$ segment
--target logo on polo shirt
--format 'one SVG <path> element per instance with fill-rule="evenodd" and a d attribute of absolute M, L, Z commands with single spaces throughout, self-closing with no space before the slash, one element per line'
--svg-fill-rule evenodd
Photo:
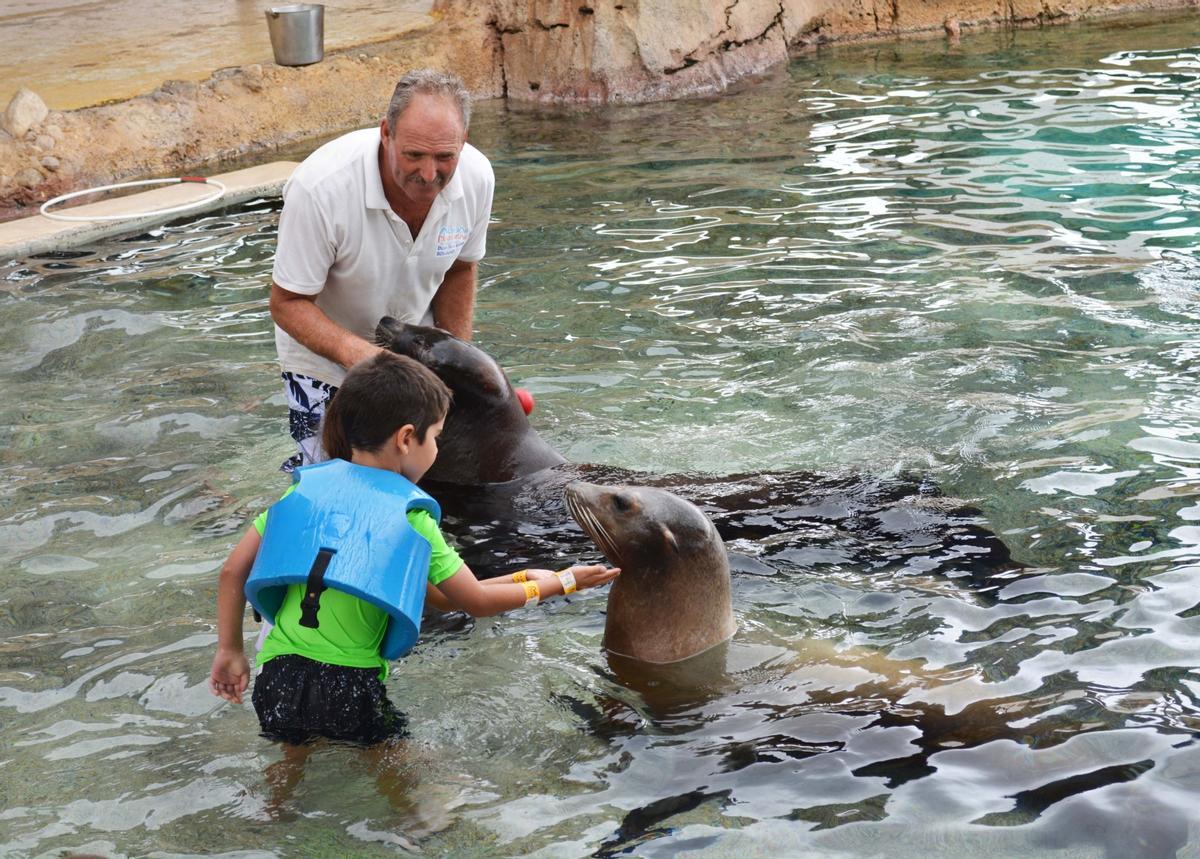
<path fill-rule="evenodd" d="M 443 226 L 438 230 L 436 242 L 436 256 L 440 257 L 455 254 L 464 246 L 470 233 L 466 226 Z"/>

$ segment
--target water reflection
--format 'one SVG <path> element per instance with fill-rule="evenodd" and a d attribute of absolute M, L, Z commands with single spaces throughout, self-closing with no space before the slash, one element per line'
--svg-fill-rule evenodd
<path fill-rule="evenodd" d="M 859 855 L 1046 855 L 1169 856 L 1195 841 L 1197 784 L 1200 441 L 1194 380 L 1200 138 L 1195 14 L 1133 28 L 1105 25 L 825 51 L 756 86 L 721 100 L 555 115 L 483 106 L 471 131 L 500 177 L 476 336 L 538 399 L 537 426 L 570 460 L 653 472 L 850 471 L 884 480 L 914 472 L 981 509 L 1020 563 L 988 597 L 929 572 L 929 553 L 912 552 L 901 569 L 864 566 L 815 525 L 811 544 L 780 558 L 753 533 L 732 540 L 739 629 L 722 671 L 673 698 L 618 673 L 600 652 L 603 593 L 430 634 L 389 680 L 426 758 L 421 785 L 452 818 L 421 846 L 448 855 L 766 854 Z M 278 758 L 247 711 L 220 706 L 203 688 L 211 652 L 215 571 L 236 533 L 283 488 L 274 468 L 287 449 L 265 300 L 277 209 L 263 202 L 79 251 L 10 262 L 0 269 L 3 322 L 0 513 L 0 739 L 3 850 L 34 855 L 68 849 L 114 854 L 241 851 L 394 854 L 412 831 L 345 749 L 320 751 L 284 809 L 273 809 L 264 769 Z"/>

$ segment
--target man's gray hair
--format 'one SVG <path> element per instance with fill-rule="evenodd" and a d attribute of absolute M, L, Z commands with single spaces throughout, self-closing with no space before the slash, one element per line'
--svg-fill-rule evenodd
<path fill-rule="evenodd" d="M 388 108 L 386 117 L 389 130 L 394 132 L 397 120 L 417 95 L 435 95 L 450 99 L 459 107 L 464 133 L 469 125 L 471 110 L 471 98 L 466 88 L 459 76 L 431 69 L 418 69 L 406 73 L 397 83 Z"/>

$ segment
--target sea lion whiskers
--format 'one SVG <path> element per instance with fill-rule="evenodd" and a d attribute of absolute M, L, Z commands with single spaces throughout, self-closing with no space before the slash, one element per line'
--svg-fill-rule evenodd
<path fill-rule="evenodd" d="M 619 549 L 612 536 L 601 522 L 589 511 L 584 511 L 591 525 L 589 531 L 600 546 L 605 555 L 615 564 L 619 566 L 623 563 Z"/>
<path fill-rule="evenodd" d="M 620 552 L 617 544 L 603 523 L 589 509 L 582 507 L 576 500 L 575 508 L 587 523 L 587 530 L 600 547 L 603 553 L 614 563 L 620 564 Z"/>
<path fill-rule="evenodd" d="M 596 518 L 591 511 L 581 505 L 577 497 L 569 492 L 566 497 L 567 506 L 572 515 L 600 548 L 603 554 L 613 563 L 620 566 L 621 562 L 615 541 L 604 526 Z"/>

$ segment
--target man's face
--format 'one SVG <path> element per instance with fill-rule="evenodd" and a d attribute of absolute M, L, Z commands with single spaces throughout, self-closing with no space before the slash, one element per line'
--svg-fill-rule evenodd
<path fill-rule="evenodd" d="M 385 189 L 397 191 L 409 202 L 423 209 L 428 207 L 453 176 L 465 138 L 465 133 L 457 106 L 450 100 L 439 96 L 417 95 L 397 119 L 395 129 L 389 132 L 386 120 L 381 124 L 382 158 L 381 164 Z"/>

